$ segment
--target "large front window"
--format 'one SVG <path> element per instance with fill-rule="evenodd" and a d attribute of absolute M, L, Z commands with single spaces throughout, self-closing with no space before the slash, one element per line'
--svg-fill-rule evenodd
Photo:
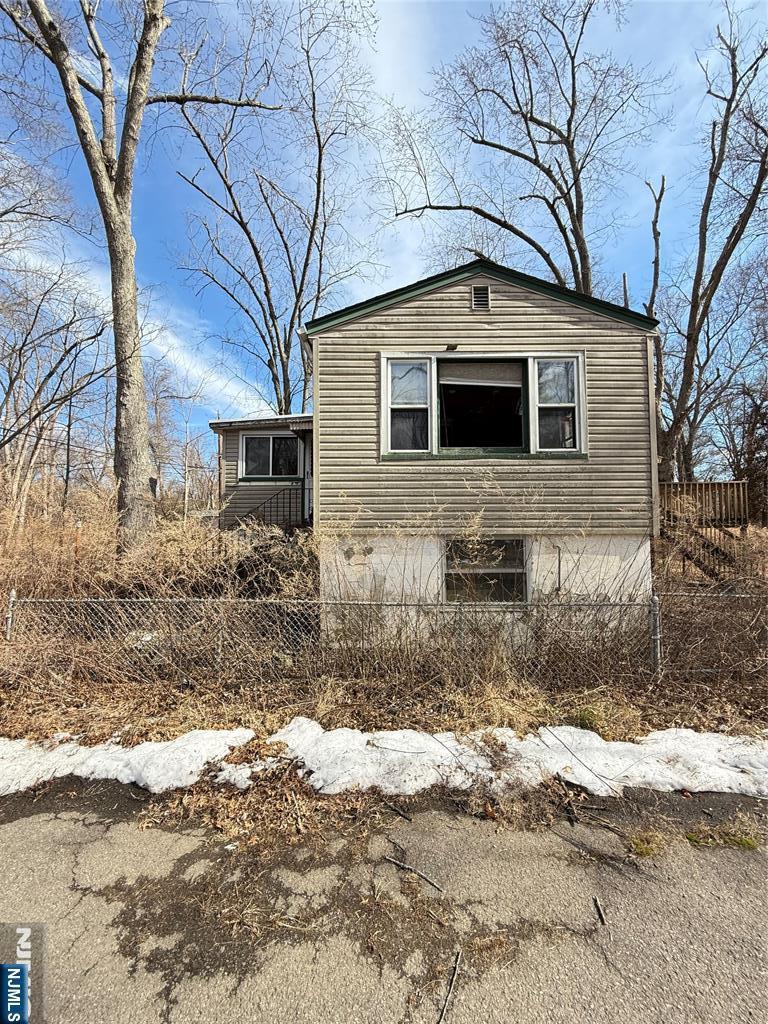
<path fill-rule="evenodd" d="M 524 540 L 518 539 L 477 541 L 451 540 L 446 544 L 445 598 L 450 602 L 525 602 L 527 589 Z"/>
<path fill-rule="evenodd" d="M 288 477 L 298 477 L 298 437 L 294 435 L 253 435 L 242 435 L 241 466 L 241 478 Z"/>
<path fill-rule="evenodd" d="M 523 449 L 524 441 L 523 363 L 519 361 L 478 361 L 438 360 L 437 371 L 439 390 L 439 428 L 440 446 L 444 448 L 500 448 Z"/>
<path fill-rule="evenodd" d="M 489 356 L 456 356 L 446 354 L 418 357 L 389 357 L 382 360 L 385 389 L 385 419 L 382 423 L 383 453 L 421 453 L 447 457 L 500 457 L 522 453 L 585 452 L 581 396 L 583 390 L 582 365 L 578 356 L 522 356 L 510 359 Z"/>

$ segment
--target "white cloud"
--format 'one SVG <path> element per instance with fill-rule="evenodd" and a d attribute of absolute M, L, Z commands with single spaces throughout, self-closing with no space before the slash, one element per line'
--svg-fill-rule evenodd
<path fill-rule="evenodd" d="M 222 370 L 222 359 L 219 351 L 214 351 L 209 339 L 212 333 L 208 324 L 192 312 L 164 301 L 154 301 L 149 292 L 144 292 L 140 300 L 143 306 L 141 325 L 145 353 L 151 357 L 168 361 L 190 392 L 199 394 L 199 404 L 209 411 L 223 416 L 256 415 L 270 412 L 267 403 L 259 400 L 253 388 L 246 385 L 236 375 Z M 78 246 L 70 244 L 68 256 L 73 262 L 73 292 L 87 293 L 94 308 L 108 315 L 111 308 L 111 286 L 108 268 L 88 255 Z M 16 249 L 11 257 L 17 265 L 37 266 L 42 272 L 55 272 L 59 266 L 54 250 L 63 248 L 59 239 L 59 246 L 53 240 L 45 252 L 37 248 Z"/>

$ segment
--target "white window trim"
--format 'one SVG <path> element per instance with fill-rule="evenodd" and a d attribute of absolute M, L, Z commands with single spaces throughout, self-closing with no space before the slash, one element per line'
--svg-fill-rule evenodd
<path fill-rule="evenodd" d="M 447 594 L 446 574 L 453 572 L 481 573 L 491 571 L 518 573 L 522 572 L 524 576 L 524 597 L 522 601 L 496 601 L 464 602 L 478 608 L 498 608 L 509 609 L 529 604 L 531 600 L 531 556 L 532 546 L 527 536 L 519 536 L 492 537 L 484 538 L 488 543 L 517 540 L 522 541 L 523 549 L 522 570 L 508 569 L 494 570 L 490 567 L 469 568 L 464 570 L 449 569 L 447 562 L 447 557 L 449 541 L 461 539 L 450 536 L 443 538 L 442 545 L 442 597 L 443 603 L 452 605 L 460 602 L 449 602 Z"/>
<path fill-rule="evenodd" d="M 564 454 L 578 454 L 584 452 L 585 427 L 584 402 L 581 383 L 583 376 L 581 360 L 578 355 L 539 355 L 529 361 L 529 386 L 532 450 L 539 452 Z M 572 448 L 543 448 L 539 440 L 539 419 L 538 412 L 540 408 L 573 408 L 575 412 L 576 446 Z M 574 402 L 544 403 L 539 402 L 538 381 L 538 367 L 541 362 L 564 362 L 572 362 L 574 366 Z"/>
<path fill-rule="evenodd" d="M 435 364 L 433 359 L 428 356 L 420 356 L 399 358 L 391 355 L 382 355 L 383 361 L 383 383 L 386 391 L 384 404 L 385 416 L 384 434 L 387 453 L 400 454 L 428 454 L 433 451 L 435 434 L 433 420 L 436 407 L 434 382 Z M 393 407 L 391 400 L 391 378 L 390 365 L 394 362 L 402 362 L 425 365 L 427 370 L 427 403 L 399 404 Z M 391 446 L 391 413 L 393 409 L 426 409 L 428 434 L 427 447 L 423 449 L 401 449 L 393 450 Z"/>
<path fill-rule="evenodd" d="M 443 351 L 435 353 L 413 352 L 380 352 L 380 455 L 438 454 L 439 429 L 437 403 L 437 362 L 453 359 L 466 361 L 477 360 L 513 360 L 527 363 L 528 434 L 531 454 L 557 454 L 564 458 L 569 456 L 588 455 L 589 451 L 586 393 L 586 352 L 581 349 L 564 352 L 525 351 L 521 352 L 499 351 L 489 352 L 459 351 Z M 577 447 L 573 449 L 543 449 L 538 446 L 537 360 L 571 360 L 576 362 L 577 428 Z M 423 362 L 430 364 L 428 400 L 429 449 L 392 452 L 390 445 L 390 380 L 389 361 Z"/>
<path fill-rule="evenodd" d="M 273 430 L 269 431 L 241 431 L 239 435 L 238 470 L 238 483 L 245 485 L 262 483 L 268 481 L 286 481 L 286 486 L 303 477 L 304 469 L 304 446 L 301 438 L 292 431 L 284 430 Z M 270 472 L 268 476 L 252 477 L 247 477 L 245 473 L 245 439 L 253 437 L 270 439 Z M 297 456 L 297 474 L 293 476 L 272 476 L 273 447 L 271 441 L 275 437 L 296 437 L 298 449 Z"/>

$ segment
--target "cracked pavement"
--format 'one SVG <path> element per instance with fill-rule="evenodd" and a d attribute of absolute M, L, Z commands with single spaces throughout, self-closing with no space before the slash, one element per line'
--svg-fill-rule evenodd
<path fill-rule="evenodd" d="M 296 1024 L 433 1024 L 440 1016 L 457 949 L 464 954 L 445 1024 L 612 1023 L 623 1019 L 675 1024 L 764 1021 L 768 994 L 768 858 L 763 850 L 697 849 L 680 840 L 656 860 L 628 859 L 621 841 L 609 831 L 562 822 L 539 832 L 516 831 L 438 807 L 417 811 L 410 822 L 395 816 L 385 832 L 373 835 L 351 853 L 339 841 L 318 852 L 294 845 L 278 863 L 251 865 L 249 877 L 238 857 L 200 832 L 139 828 L 140 799 L 116 784 L 76 785 L 59 783 L 40 799 L 17 797 L 0 807 L 0 848 L 4 854 L 0 921 L 39 920 L 48 924 L 47 1018 L 51 1023 L 132 1024 L 232 1021 Z M 415 866 L 444 891 L 392 865 L 387 855 Z M 594 897 L 605 911 L 606 926 L 597 919 Z M 246 927 L 257 920 L 269 928 Z"/>

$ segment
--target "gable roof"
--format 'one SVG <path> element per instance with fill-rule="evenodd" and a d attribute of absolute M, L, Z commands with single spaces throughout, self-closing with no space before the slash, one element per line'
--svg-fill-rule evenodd
<path fill-rule="evenodd" d="M 658 321 L 641 313 L 607 301 L 582 294 L 574 290 L 523 273 L 485 259 L 479 258 L 453 269 L 436 274 L 409 285 L 389 291 L 316 318 L 306 323 L 303 328 L 308 336 L 320 334 L 324 331 L 439 288 L 462 281 L 481 274 L 551 296 L 557 299 L 630 324 L 646 331 L 655 331 Z"/>

